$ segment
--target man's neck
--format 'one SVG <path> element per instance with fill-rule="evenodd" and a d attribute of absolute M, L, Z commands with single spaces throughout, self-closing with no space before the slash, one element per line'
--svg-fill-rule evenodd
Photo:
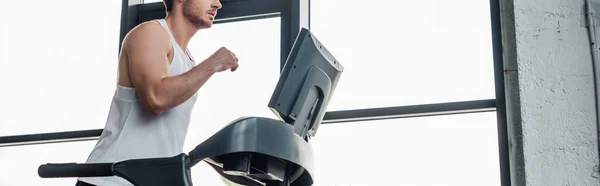
<path fill-rule="evenodd" d="M 173 36 L 180 47 L 182 50 L 186 51 L 188 45 L 192 37 L 196 34 L 199 29 L 189 22 L 186 18 L 179 14 L 172 14 L 168 16 L 165 19 Z"/>

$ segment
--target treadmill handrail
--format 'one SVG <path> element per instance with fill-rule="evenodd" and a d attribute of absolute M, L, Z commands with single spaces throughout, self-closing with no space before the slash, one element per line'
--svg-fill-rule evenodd
<path fill-rule="evenodd" d="M 93 177 L 114 176 L 113 169 L 113 163 L 47 163 L 39 166 L 38 171 L 38 175 L 43 178 L 48 178 L 71 177 Z"/>

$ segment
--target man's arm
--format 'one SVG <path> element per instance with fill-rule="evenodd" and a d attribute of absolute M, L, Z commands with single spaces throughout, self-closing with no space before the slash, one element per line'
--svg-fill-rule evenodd
<path fill-rule="evenodd" d="M 149 23 L 140 26 L 130 33 L 124 44 L 126 50 L 128 55 L 129 70 L 132 82 L 140 98 L 147 109 L 152 114 L 157 115 L 184 102 L 194 95 L 205 82 L 215 73 L 219 71 L 226 63 L 220 61 L 211 57 L 187 72 L 177 76 L 169 76 L 169 68 L 168 53 L 171 49 L 171 42 L 167 32 L 160 25 Z M 235 65 L 237 68 L 237 59 L 235 59 Z"/>

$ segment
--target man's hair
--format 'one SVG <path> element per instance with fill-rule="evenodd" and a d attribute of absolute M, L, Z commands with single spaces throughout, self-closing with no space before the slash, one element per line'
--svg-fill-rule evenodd
<path fill-rule="evenodd" d="M 173 0 L 163 0 L 163 2 L 165 6 L 166 11 L 169 12 L 172 10 L 173 4 Z"/>

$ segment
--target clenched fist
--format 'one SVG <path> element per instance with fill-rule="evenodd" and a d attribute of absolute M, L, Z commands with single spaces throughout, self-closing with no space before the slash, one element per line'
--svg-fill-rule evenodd
<path fill-rule="evenodd" d="M 238 68 L 238 59 L 235 54 L 226 48 L 225 47 L 221 47 L 204 62 L 208 63 L 209 68 L 210 68 L 216 72 L 221 72 L 226 70 L 229 69 L 233 72 L 234 71 Z"/>

